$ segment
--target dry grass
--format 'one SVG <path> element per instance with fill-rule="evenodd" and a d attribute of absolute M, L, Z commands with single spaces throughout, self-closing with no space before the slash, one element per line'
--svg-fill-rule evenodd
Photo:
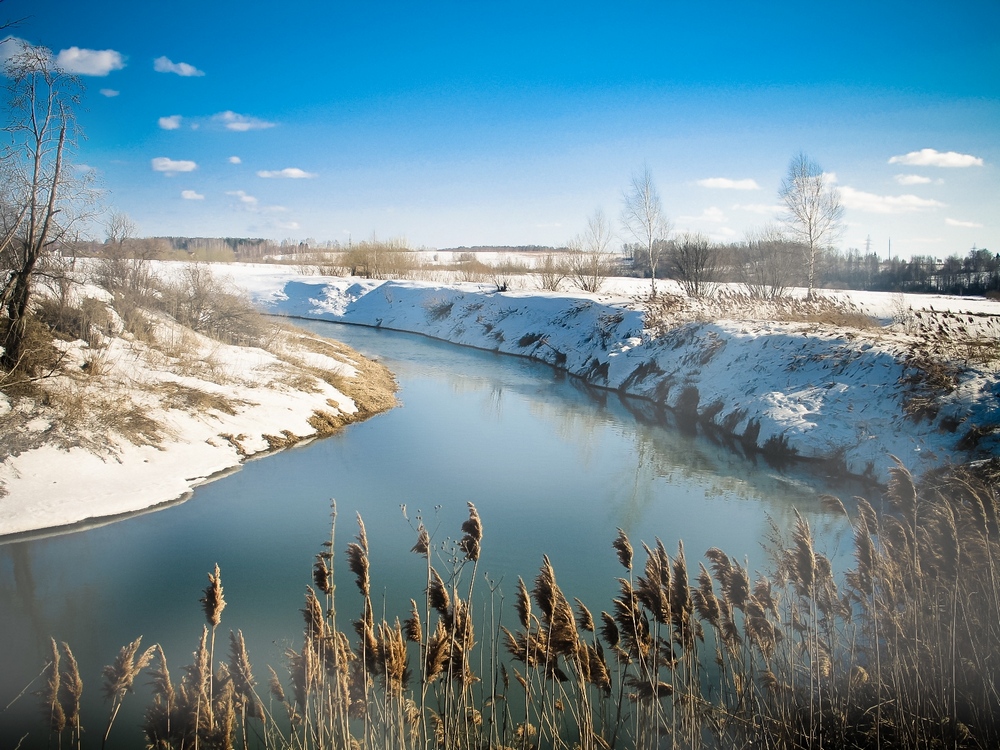
<path fill-rule="evenodd" d="M 713 297 L 696 299 L 661 292 L 654 298 L 645 297 L 637 302 L 646 314 L 646 326 L 658 337 L 688 322 L 709 322 L 723 319 L 750 322 L 806 323 L 822 328 L 842 328 L 872 333 L 881 327 L 878 321 L 850 302 L 820 295 L 811 300 L 789 297 L 761 299 L 742 293 L 730 291 L 721 291 Z"/>
<path fill-rule="evenodd" d="M 154 390 L 164 408 L 173 409 L 196 413 L 204 413 L 215 411 L 230 415 L 235 415 L 239 407 L 247 405 L 245 401 L 224 396 L 220 394 L 182 384 L 178 382 L 167 381 L 155 384 Z"/>
<path fill-rule="evenodd" d="M 137 662 L 138 640 L 126 647 L 105 674 L 115 687 L 122 673 L 132 682 L 157 653 L 144 729 L 150 747 L 381 748 L 706 748 L 988 748 L 1000 743 L 995 676 L 1000 666 L 1000 590 L 995 567 L 1000 546 L 997 495 L 983 475 L 957 469 L 918 486 L 903 465 L 896 466 L 887 492 L 889 511 L 881 515 L 863 498 L 849 516 L 854 535 L 854 566 L 841 576 L 815 543 L 808 522 L 799 515 L 788 533 L 773 529 L 770 572 L 754 576 L 734 558 L 715 548 L 692 570 L 682 543 L 671 556 L 659 540 L 636 549 L 621 529 L 605 554 L 616 554 L 622 569 L 614 599 L 601 611 L 565 594 L 547 556 L 531 584 L 517 580 L 510 616 L 501 621 L 503 597 L 495 586 L 478 594 L 475 588 L 484 542 L 484 523 L 472 503 L 458 541 L 436 543 L 419 516 L 415 520 L 415 563 L 426 575 L 426 588 L 412 600 L 374 607 L 371 591 L 378 590 L 364 523 L 344 553 L 362 604 L 346 629 L 338 619 L 334 600 L 336 521 L 315 561 L 305 599 L 301 647 L 287 650 L 287 683 L 271 670 L 269 707 L 258 693 L 241 632 L 231 634 L 229 660 L 215 667 L 207 627 L 179 683 L 172 682 L 161 650 L 147 650 Z M 54 740 L 63 736 L 72 707 L 52 685 L 40 695 Z M 222 580 L 217 566 L 203 601 L 221 599 Z M 849 514 L 839 498 L 825 498 L 831 512 Z M 382 610 L 406 612 L 403 623 Z M 222 608 L 210 617 L 213 634 Z"/>

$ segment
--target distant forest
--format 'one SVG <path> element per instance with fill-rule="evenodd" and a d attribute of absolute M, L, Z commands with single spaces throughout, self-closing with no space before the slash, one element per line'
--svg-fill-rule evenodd
<path fill-rule="evenodd" d="M 819 257 L 817 285 L 831 289 L 972 295 L 1000 294 L 1000 253 L 975 247 L 963 255 L 953 254 L 944 259 L 921 255 L 910 258 L 881 258 L 876 253 L 850 249 L 845 251 L 828 249 Z M 351 246 L 337 242 L 295 241 L 276 241 L 260 238 L 155 237 L 129 240 L 128 244 L 147 258 L 187 258 L 206 261 L 238 261 L 261 262 L 280 256 L 300 256 L 350 252 Z M 714 244 L 714 282 L 740 282 L 748 247 L 746 243 Z M 568 249 L 537 245 L 516 246 L 465 246 L 428 251 L 453 253 L 459 256 L 474 253 L 557 255 Z M 612 274 L 649 277 L 649 260 L 627 243 L 617 257 Z M 780 242 L 789 285 L 800 285 L 804 259 L 799 259 L 800 250 L 790 243 Z M 105 245 L 99 242 L 79 242 L 76 249 L 81 254 L 101 255 Z M 657 267 L 657 278 L 675 278 L 676 268 L 668 262 Z M 662 244 L 663 257 L 669 257 L 676 243 L 672 240 Z M 393 243 L 393 249 L 406 252 L 405 244 Z"/>

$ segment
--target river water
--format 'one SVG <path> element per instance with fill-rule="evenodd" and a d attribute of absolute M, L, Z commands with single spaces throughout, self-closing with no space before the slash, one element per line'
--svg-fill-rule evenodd
<path fill-rule="evenodd" d="M 443 548 L 460 537 L 469 500 L 477 505 L 485 530 L 479 571 L 510 607 L 518 575 L 530 585 L 545 553 L 551 558 L 561 589 L 598 612 L 609 608 L 621 573 L 611 544 L 620 526 L 638 549 L 660 538 L 672 555 L 682 538 L 690 570 L 713 545 L 761 570 L 770 522 L 790 530 L 796 508 L 808 519 L 817 536 L 816 548 L 844 564 L 850 553 L 849 527 L 820 508 L 820 492 L 850 496 L 855 489 L 753 462 L 709 440 L 647 419 L 648 407 L 584 385 L 528 360 L 461 348 L 406 334 L 303 320 L 302 326 L 340 340 L 388 365 L 398 376 L 401 406 L 323 440 L 247 463 L 241 470 L 197 489 L 186 502 L 108 524 L 57 535 L 0 543 L 0 709 L 7 705 L 42 671 L 51 637 L 71 645 L 83 674 L 88 745 L 98 746 L 109 707 L 100 697 L 100 672 L 126 643 L 142 635 L 144 645 L 162 643 L 176 681 L 197 644 L 204 619 L 199 603 L 210 570 L 220 564 L 226 599 L 216 656 L 224 659 L 229 629 L 244 631 L 258 681 L 266 685 L 268 664 L 284 675 L 283 649 L 301 645 L 301 606 L 315 554 L 330 536 L 331 499 L 336 499 L 337 606 L 344 628 L 361 606 L 342 552 L 357 532 L 355 513 L 364 517 L 370 548 L 373 599 L 391 615 L 407 613 L 409 598 L 422 598 L 424 562 L 410 553 L 419 516 Z M 0 715 L 0 747 L 11 747 L 30 731 L 22 747 L 46 746 L 34 684 Z M 121 747 L 136 746 L 146 678 L 141 677 L 110 737 Z"/>

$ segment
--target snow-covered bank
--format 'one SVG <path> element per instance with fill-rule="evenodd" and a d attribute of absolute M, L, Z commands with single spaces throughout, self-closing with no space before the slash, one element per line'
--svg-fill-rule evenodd
<path fill-rule="evenodd" d="M 646 398 L 756 449 L 793 453 L 801 458 L 835 462 L 842 471 L 884 482 L 894 454 L 916 473 L 974 457 L 995 454 L 1000 383 L 994 366 L 948 367 L 950 382 L 944 389 L 928 370 L 928 361 L 913 357 L 927 345 L 925 329 L 902 330 L 899 326 L 862 329 L 810 322 L 770 322 L 739 320 L 681 321 L 659 338 L 645 332 L 643 315 L 628 298 L 533 291 L 495 293 L 480 285 L 304 277 L 277 283 L 238 278 L 254 287 L 255 299 L 273 313 L 333 320 L 419 333 L 460 344 L 540 359 L 603 387 Z M 976 337 L 997 335 L 998 304 L 979 299 L 976 320 L 934 321 L 934 325 L 976 328 Z M 875 296 L 858 295 L 857 307 L 886 315 Z M 899 302 L 884 295 L 882 308 Z M 948 308 L 945 299 L 935 298 L 938 306 Z"/>
<path fill-rule="evenodd" d="M 135 512 L 183 498 L 197 485 L 239 466 L 244 459 L 325 434 L 392 405 L 394 384 L 386 368 L 367 361 L 348 348 L 294 331 L 276 331 L 265 348 L 225 345 L 183 329 L 173 350 L 130 338 L 112 337 L 96 352 L 81 341 L 59 344 L 65 350 L 64 370 L 68 373 L 45 382 L 48 405 L 30 397 L 13 401 L 0 394 L 4 459 L 0 465 L 0 536 L 52 529 Z M 71 410 L 80 424 L 69 424 Z"/>

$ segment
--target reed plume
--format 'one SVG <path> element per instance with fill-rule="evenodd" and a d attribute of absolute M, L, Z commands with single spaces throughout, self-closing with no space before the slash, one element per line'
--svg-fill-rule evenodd
<path fill-rule="evenodd" d="M 215 563 L 214 573 L 208 573 L 209 584 L 204 590 L 204 595 L 200 600 L 208 623 L 213 629 L 221 623 L 221 614 L 226 605 L 223 595 L 223 590 L 219 565 Z"/>
<path fill-rule="evenodd" d="M 117 657 L 112 665 L 105 666 L 103 670 L 104 683 L 102 688 L 106 699 L 112 701 L 112 709 L 102 743 L 102 748 L 106 743 L 110 732 L 126 694 L 133 691 L 134 681 L 138 675 L 150 662 L 155 652 L 155 647 L 151 647 L 137 656 L 141 644 L 142 636 L 121 649 Z"/>
<path fill-rule="evenodd" d="M 83 683 L 78 664 L 68 644 L 64 642 L 61 644 L 64 657 L 68 666 L 61 672 L 59 696 L 66 718 L 67 723 L 71 728 L 78 746 L 82 739 L 82 732 L 80 712 L 83 687 Z"/>
<path fill-rule="evenodd" d="M 616 538 L 612 544 L 617 553 L 620 564 L 627 570 L 631 571 L 632 567 L 633 553 L 633 549 L 624 531 L 620 528 L 617 528 L 618 533 Z"/>
<path fill-rule="evenodd" d="M 430 572 L 431 577 L 428 588 L 428 594 L 430 605 L 443 617 L 448 617 L 450 608 L 450 598 L 442 578 L 432 566 Z"/>
<path fill-rule="evenodd" d="M 51 652 L 50 660 L 44 672 L 45 680 L 45 687 L 37 693 L 41 698 L 43 714 L 50 731 L 61 734 L 66 726 L 66 715 L 59 698 L 61 677 L 60 672 L 60 652 L 55 640 L 50 638 Z"/>
<path fill-rule="evenodd" d="M 415 599 L 410 599 L 411 609 L 410 616 L 404 623 L 404 633 L 407 640 L 419 644 L 422 640 L 422 627 L 420 614 Z"/>
<path fill-rule="evenodd" d="M 465 533 L 459 543 L 459 548 L 465 553 L 466 559 L 474 562 L 479 560 L 483 535 L 483 529 L 480 517 L 476 508 L 472 502 L 468 502 L 469 518 L 462 524 L 461 529 Z"/>
<path fill-rule="evenodd" d="M 418 527 L 418 536 L 416 544 L 411 548 L 411 552 L 427 557 L 429 556 L 430 548 L 430 537 L 423 523 L 420 523 Z"/>

